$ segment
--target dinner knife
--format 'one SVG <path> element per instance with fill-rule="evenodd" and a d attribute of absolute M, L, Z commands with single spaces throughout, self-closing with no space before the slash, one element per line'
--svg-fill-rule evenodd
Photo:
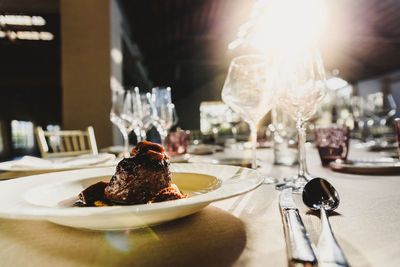
<path fill-rule="evenodd" d="M 290 264 L 295 264 L 300 263 L 305 264 L 309 264 L 313 265 L 317 263 L 317 259 L 311 246 L 311 243 L 308 237 L 302 221 L 297 208 L 294 202 L 291 188 L 288 188 L 281 191 L 279 199 L 279 203 L 282 215 L 282 219 L 283 221 L 289 261 Z"/>

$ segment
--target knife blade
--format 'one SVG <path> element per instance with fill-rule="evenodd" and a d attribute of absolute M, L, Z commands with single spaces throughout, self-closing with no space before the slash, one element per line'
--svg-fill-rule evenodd
<path fill-rule="evenodd" d="M 292 188 L 282 190 L 280 194 L 279 201 L 282 217 L 283 222 L 289 260 L 290 263 L 309 263 L 313 265 L 317 263 L 317 259 L 311 246 L 311 243 L 308 237 L 302 221 L 297 208 L 294 202 L 292 194 Z"/>

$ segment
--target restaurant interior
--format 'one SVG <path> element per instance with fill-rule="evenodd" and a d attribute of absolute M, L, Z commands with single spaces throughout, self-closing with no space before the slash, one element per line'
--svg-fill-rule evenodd
<path fill-rule="evenodd" d="M 0 266 L 136 266 L 164 266 L 168 264 L 198 266 L 342 266 L 400 266 L 399 212 L 400 164 L 400 69 L 400 0 L 197 0 L 0 0 L 0 230 Z M 129 159 L 143 160 L 140 167 L 152 162 L 157 165 L 172 168 L 172 179 L 147 200 L 128 200 L 116 192 L 129 166 L 121 163 Z M 299 208 L 292 208 L 292 202 L 283 204 L 284 193 L 289 191 Z M 170 170 L 167 178 L 159 173 L 146 174 L 146 183 L 153 178 L 170 180 Z M 93 185 L 101 188 L 101 197 L 92 201 Z M 52 180 L 66 181 L 60 193 Z M 313 204 L 321 190 L 325 203 Z M 192 249 L 185 240 L 187 235 L 196 243 Z M 22 252 L 32 256 L 32 260 L 27 256 L 16 258 Z M 77 195 L 75 203 L 65 200 Z M 234 187 L 230 179 L 239 183 Z"/>

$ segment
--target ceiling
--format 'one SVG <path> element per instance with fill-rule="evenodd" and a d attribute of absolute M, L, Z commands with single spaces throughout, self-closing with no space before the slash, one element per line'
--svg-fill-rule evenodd
<path fill-rule="evenodd" d="M 232 56 L 227 51 L 228 44 L 235 39 L 239 26 L 246 22 L 256 0 L 134 0 L 118 0 L 124 15 L 127 28 L 132 40 L 139 46 L 144 59 L 143 63 L 146 68 L 153 83 L 158 84 L 164 82 L 176 84 L 178 80 L 186 79 L 182 75 L 187 74 L 189 69 L 197 71 L 200 79 L 219 70 L 225 70 Z M 381 75 L 400 68 L 400 0 L 326 0 L 331 21 L 322 39 L 321 50 L 327 70 L 339 69 L 341 77 L 353 82 Z M 0 11 L 17 12 L 59 13 L 59 0 L 0 0 Z"/>
<path fill-rule="evenodd" d="M 227 52 L 228 43 L 235 39 L 238 27 L 247 20 L 254 4 L 255 0 L 230 1 L 226 0 L 204 0 L 200 1 L 186 0 L 119 0 L 129 25 L 131 36 L 140 48 L 144 56 L 144 63 L 150 71 L 150 76 L 156 81 L 164 79 L 164 75 L 151 73 L 167 67 L 172 69 L 177 73 L 182 66 L 206 65 L 211 66 L 225 65 L 230 56 Z M 329 14 L 331 18 L 321 42 L 321 49 L 327 70 L 340 69 L 340 76 L 352 82 L 380 75 L 400 68 L 400 1 L 382 0 L 326 0 Z"/>

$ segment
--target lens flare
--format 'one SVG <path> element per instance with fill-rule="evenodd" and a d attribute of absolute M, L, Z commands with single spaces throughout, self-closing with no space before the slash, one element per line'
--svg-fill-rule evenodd
<path fill-rule="evenodd" d="M 275 0 L 268 3 L 264 8 L 264 12 L 260 17 L 252 35 L 250 42 L 256 48 L 261 51 L 268 49 L 279 49 L 288 48 L 292 49 L 299 46 L 301 47 L 313 45 L 321 36 L 326 23 L 326 13 L 323 0 Z"/>

